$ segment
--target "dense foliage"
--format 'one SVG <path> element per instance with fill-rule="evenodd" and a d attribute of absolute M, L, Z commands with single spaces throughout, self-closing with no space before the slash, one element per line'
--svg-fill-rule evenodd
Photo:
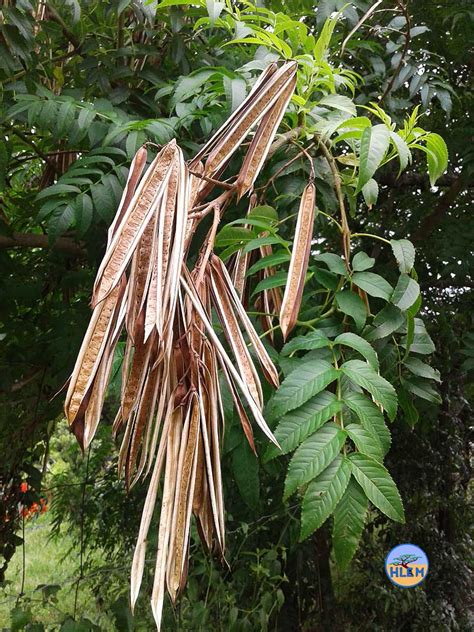
<path fill-rule="evenodd" d="M 245 221 L 247 201 L 227 210 L 216 241 L 216 252 L 231 264 L 236 252 L 273 248 L 269 259 L 253 259 L 247 300 L 250 311 L 263 312 L 264 296 L 277 296 L 286 280 L 299 199 L 313 167 L 318 200 L 314 242 L 296 334 L 284 344 L 277 327 L 270 334 L 284 379 L 278 393 L 266 392 L 267 416 L 287 456 L 280 456 L 258 436 L 258 461 L 249 449 L 231 402 L 227 402 L 223 458 L 230 569 L 220 569 L 205 558 L 193 533 L 189 586 L 176 611 L 165 614 L 176 629 L 318 629 L 337 619 L 341 629 L 360 629 L 360 620 L 372 629 L 466 629 L 469 539 L 467 430 L 473 347 L 469 293 L 473 281 L 469 254 L 473 236 L 469 189 L 472 162 L 469 75 L 464 46 L 472 33 L 472 14 L 457 6 L 394 3 L 388 8 L 367 2 L 267 2 L 266 10 L 215 2 L 149 4 L 93 1 L 63 3 L 5 3 L 0 26 L 3 142 L 0 147 L 1 220 L 0 224 L 2 385 L 0 544 L 7 564 L 18 544 L 20 481 L 28 480 L 32 502 L 39 501 L 43 476 L 51 488 L 55 531 L 68 524 L 86 555 L 81 570 L 102 594 L 101 609 L 121 629 L 131 629 L 125 580 L 144 495 L 136 487 L 128 497 L 116 479 L 116 461 L 108 430 L 118 395 L 119 355 L 99 437 L 84 461 L 64 431 L 60 396 L 53 397 L 67 379 L 88 320 L 90 289 L 133 154 L 145 142 L 163 144 L 175 136 L 190 158 L 245 96 L 250 82 L 273 58 L 298 58 L 300 65 L 297 88 L 270 159 L 256 183 L 260 212 Z M 407 540 L 424 547 L 431 561 L 430 579 L 423 587 L 401 593 L 384 578 L 383 560 L 390 547 Z M 405 505 L 406 525 L 393 525 L 364 499 L 394 519 L 404 518 L 395 480 Z M 143 597 L 135 621 L 151 625 Z M 107 572 L 100 572 L 94 550 L 108 554 Z M 388 414 L 390 434 L 380 411 L 362 392 L 367 391 Z M 327 518 L 334 509 L 332 554 Z M 383 478 L 382 499 L 369 481 Z M 361 508 L 351 523 L 344 522 L 350 507 Z M 335 457 L 346 440 L 352 456 Z M 344 432 L 329 419 L 340 421 L 344 401 Z M 306 414 L 307 432 L 294 431 Z M 278 323 L 263 319 L 262 333 Z M 361 547 L 350 565 L 365 521 Z M 309 482 L 304 495 L 291 494 Z M 349 246 L 345 221 L 352 232 Z"/>

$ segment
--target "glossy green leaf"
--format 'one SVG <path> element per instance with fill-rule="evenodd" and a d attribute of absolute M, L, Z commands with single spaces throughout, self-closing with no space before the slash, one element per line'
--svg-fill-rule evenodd
<path fill-rule="evenodd" d="M 395 483 L 387 470 L 382 464 L 363 454 L 359 453 L 354 453 L 348 456 L 351 461 L 353 474 L 359 484 L 362 488 L 369 500 L 383 513 L 393 520 L 402 523 L 405 521 L 403 505 L 401 498 Z"/>
<path fill-rule="evenodd" d="M 367 340 L 372 341 L 382 339 L 390 335 L 399 329 L 405 322 L 405 317 L 399 308 L 390 303 L 389 303 L 377 314 L 373 321 L 374 329 L 370 330 L 366 335 Z"/>
<path fill-rule="evenodd" d="M 288 275 L 286 271 L 280 271 L 261 280 L 257 285 L 252 293 L 252 297 L 261 292 L 267 289 L 278 287 L 286 285 Z"/>
<path fill-rule="evenodd" d="M 378 184 L 376 180 L 371 177 L 363 186 L 361 190 L 364 198 L 364 200 L 370 210 L 377 201 L 379 193 L 379 188 Z"/>
<path fill-rule="evenodd" d="M 345 457 L 338 455 L 330 465 L 314 480 L 309 484 L 305 494 L 302 506 L 301 525 L 301 533 L 300 540 L 304 540 L 315 531 L 327 520 L 334 510 L 341 499 L 348 485 L 351 475 L 351 465 L 349 460 Z"/>
<path fill-rule="evenodd" d="M 287 476 L 285 481 L 284 498 L 286 499 L 300 487 L 317 477 L 336 457 L 345 441 L 346 435 L 339 427 L 332 423 L 327 423 L 302 443 L 295 453 L 290 462 Z"/>
<path fill-rule="evenodd" d="M 403 384 L 407 391 L 423 399 L 432 403 L 439 404 L 442 402 L 442 398 L 432 382 L 432 380 L 427 380 L 417 377 L 403 380 Z"/>
<path fill-rule="evenodd" d="M 280 251 L 270 255 L 269 255 L 258 260 L 255 264 L 251 266 L 247 272 L 247 276 L 251 276 L 259 271 L 267 268 L 276 266 L 282 263 L 288 262 L 290 259 L 290 254 L 285 251 Z"/>
<path fill-rule="evenodd" d="M 423 321 L 418 318 L 414 318 L 414 326 L 413 341 L 410 347 L 410 352 L 417 353 L 424 355 L 431 355 L 435 350 L 435 346 L 424 325 Z M 402 340 L 402 346 L 407 347 L 407 335 Z"/>

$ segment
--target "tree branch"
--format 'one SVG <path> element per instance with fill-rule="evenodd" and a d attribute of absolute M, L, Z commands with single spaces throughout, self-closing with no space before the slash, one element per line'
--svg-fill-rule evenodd
<path fill-rule="evenodd" d="M 67 254 L 83 258 L 86 254 L 82 246 L 78 243 L 69 238 L 63 237 L 59 237 L 55 242 L 50 243 L 48 236 L 39 234 L 29 233 L 21 233 L 15 232 L 11 237 L 0 235 L 0 249 L 21 248 L 43 248 L 55 250 Z"/>

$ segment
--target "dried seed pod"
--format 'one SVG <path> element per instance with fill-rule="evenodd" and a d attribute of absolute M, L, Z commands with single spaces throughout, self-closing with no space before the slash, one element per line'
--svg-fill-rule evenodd
<path fill-rule="evenodd" d="M 296 74 L 293 74 L 289 79 L 279 98 L 263 117 L 247 152 L 236 183 L 237 193 L 238 200 L 251 189 L 259 173 L 266 158 L 276 132 L 280 124 L 289 102 L 293 94 L 296 83 Z"/>
<path fill-rule="evenodd" d="M 300 309 L 305 279 L 311 247 L 315 212 L 315 198 L 316 192 L 314 183 L 310 182 L 305 188 L 301 199 L 288 275 L 287 281 L 280 313 L 280 326 L 285 340 L 294 327 Z"/>

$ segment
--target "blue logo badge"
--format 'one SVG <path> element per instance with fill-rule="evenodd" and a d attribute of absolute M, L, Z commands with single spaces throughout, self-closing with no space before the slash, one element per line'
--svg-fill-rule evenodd
<path fill-rule="evenodd" d="M 397 586 L 405 588 L 409 588 L 417 586 L 426 578 L 429 568 L 429 562 L 427 556 L 423 550 L 419 547 L 409 543 L 395 546 L 388 554 L 385 560 L 385 570 L 387 575 L 391 582 Z"/>

